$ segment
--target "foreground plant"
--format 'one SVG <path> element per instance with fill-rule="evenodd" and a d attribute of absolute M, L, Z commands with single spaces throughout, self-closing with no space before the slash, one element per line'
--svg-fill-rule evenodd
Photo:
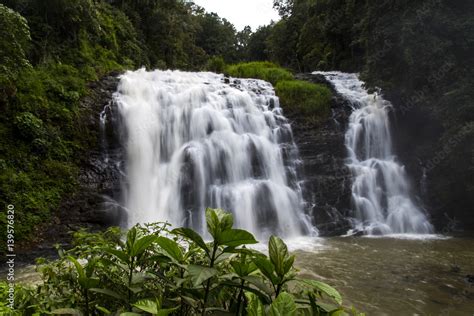
<path fill-rule="evenodd" d="M 320 281 L 299 279 L 294 264 L 295 257 L 289 254 L 287 247 L 280 238 L 272 236 L 268 243 L 269 256 L 245 246 L 257 242 L 253 235 L 247 231 L 233 228 L 233 219 L 231 214 L 218 209 L 206 209 L 207 230 L 213 241 L 207 242 L 193 230 L 188 228 L 168 229 L 168 224 L 161 223 L 132 227 L 122 239 L 122 232 L 116 228 L 98 234 L 76 233 L 76 246 L 68 251 L 59 250 L 60 259 L 48 263 L 39 259 L 37 268 L 42 274 L 44 282 L 35 289 L 22 288 L 17 297 L 17 310 L 12 311 L 0 306 L 0 310 L 15 315 L 43 315 L 52 314 L 75 315 L 118 315 L 122 316 L 145 315 L 228 315 L 347 315 L 347 310 L 342 307 L 342 298 L 335 289 Z"/>

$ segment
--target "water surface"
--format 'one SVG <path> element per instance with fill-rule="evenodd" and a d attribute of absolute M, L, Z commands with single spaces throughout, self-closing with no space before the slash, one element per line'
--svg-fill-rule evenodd
<path fill-rule="evenodd" d="M 474 275 L 474 238 L 416 239 L 348 237 L 331 238 L 315 240 L 313 250 L 309 249 L 306 243 L 303 250 L 294 250 L 297 257 L 297 264 L 303 276 L 320 279 L 336 287 L 343 295 L 345 305 L 353 305 L 359 310 L 371 315 L 474 315 L 474 283 L 468 281 L 468 275 Z"/>

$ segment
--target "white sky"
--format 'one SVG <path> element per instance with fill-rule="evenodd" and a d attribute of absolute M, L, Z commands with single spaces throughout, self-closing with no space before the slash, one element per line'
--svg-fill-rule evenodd
<path fill-rule="evenodd" d="M 232 23 L 233 23 L 237 30 L 242 30 L 246 25 L 250 25 L 254 32 L 258 26 L 269 24 L 271 20 L 280 20 L 276 10 L 273 10 L 273 0 L 194 0 L 195 3 L 200 6 L 205 8 L 209 12 L 216 12 L 221 18 L 225 18 Z"/>

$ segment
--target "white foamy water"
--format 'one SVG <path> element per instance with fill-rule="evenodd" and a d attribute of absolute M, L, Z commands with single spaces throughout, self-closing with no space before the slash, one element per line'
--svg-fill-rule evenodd
<path fill-rule="evenodd" d="M 234 226 L 251 231 L 262 241 L 272 233 L 284 237 L 291 237 L 309 234 L 313 229 L 303 210 L 303 203 L 297 170 L 300 163 L 298 152 L 293 140 L 291 126 L 283 115 L 271 84 L 260 80 L 240 79 L 232 84 L 226 83 L 222 75 L 211 73 L 194 73 L 175 71 L 156 71 L 148 72 L 144 69 L 123 74 L 115 98 L 126 135 L 124 141 L 127 155 L 126 162 L 126 183 L 123 190 L 123 198 L 128 214 L 127 224 L 168 221 L 176 227 L 185 226 L 194 228 L 201 234 L 205 233 L 205 207 L 218 207 L 234 213 Z"/>
<path fill-rule="evenodd" d="M 322 74 L 332 83 L 338 92 L 351 102 L 354 110 L 349 119 L 349 127 L 345 135 L 345 142 L 348 153 L 348 166 L 353 173 L 352 196 L 355 208 L 355 217 L 354 228 L 367 234 L 387 235 L 392 234 L 429 234 L 434 230 L 423 211 L 415 204 L 410 194 L 410 187 L 404 167 L 397 161 L 393 151 L 388 114 L 391 104 L 376 93 L 369 93 L 364 87 L 364 83 L 358 79 L 358 75 L 338 72 L 315 72 L 315 74 Z"/>

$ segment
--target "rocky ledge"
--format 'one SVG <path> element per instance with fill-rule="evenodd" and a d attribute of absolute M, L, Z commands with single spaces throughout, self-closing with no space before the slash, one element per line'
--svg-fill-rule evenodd
<path fill-rule="evenodd" d="M 347 219 L 350 213 L 351 199 L 351 174 L 345 163 L 347 153 L 344 143 L 344 137 L 349 117 L 352 111 L 349 103 L 335 92 L 334 88 L 322 75 L 300 74 L 297 79 L 326 85 L 334 92 L 331 107 L 331 114 L 327 119 L 320 121 L 313 120 L 299 113 L 294 112 L 282 105 L 286 116 L 291 122 L 295 141 L 298 147 L 303 161 L 304 197 L 307 204 L 307 212 L 312 216 L 321 236 L 331 236 L 345 234 L 351 225 Z"/>

